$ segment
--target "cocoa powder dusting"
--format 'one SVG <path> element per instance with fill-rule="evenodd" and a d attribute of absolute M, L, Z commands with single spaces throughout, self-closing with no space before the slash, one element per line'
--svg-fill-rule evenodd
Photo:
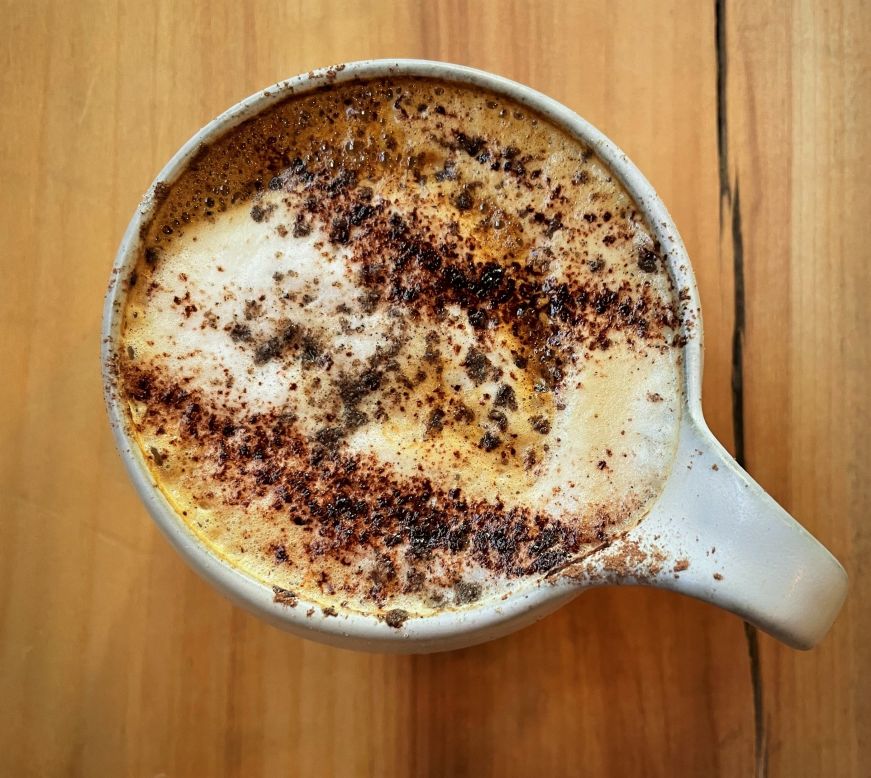
<path fill-rule="evenodd" d="M 477 466 L 448 441 L 465 440 L 487 466 L 533 477 L 558 441 L 556 419 L 564 392 L 580 391 L 565 378 L 581 364 L 604 366 L 619 349 L 645 358 L 673 350 L 681 323 L 661 254 L 627 197 L 602 196 L 615 186 L 588 149 L 579 146 L 563 178 L 548 167 L 550 150 L 526 131 L 546 120 L 478 90 L 473 109 L 491 116 L 472 134 L 446 84 L 404 79 L 381 79 L 328 86 L 312 94 L 287 99 L 202 150 L 177 182 L 154 193 L 160 205 L 143 235 L 141 260 L 129 283 L 137 307 L 146 313 L 159 285 L 152 279 L 194 225 L 210 225 L 235 208 L 244 209 L 246 223 L 282 240 L 307 240 L 325 257 L 341 256 L 346 279 L 360 290 L 356 302 L 337 305 L 332 328 L 352 334 L 365 331 L 365 317 L 380 314 L 394 323 L 395 337 L 363 357 L 340 353 L 306 315 L 319 298 L 315 281 L 304 294 L 289 288 L 296 270 L 286 268 L 272 275 L 273 295 L 238 299 L 231 290 L 208 311 L 181 281 L 177 298 L 180 328 L 211 327 L 233 353 L 245 354 L 251 385 L 291 364 L 303 378 L 291 388 L 319 422 L 314 432 L 301 425 L 297 407 L 254 408 L 229 373 L 205 389 L 195 381 L 196 353 L 167 369 L 164 355 L 149 361 L 132 349 L 118 358 L 119 386 L 134 410 L 136 428 L 162 443 L 148 449 L 154 465 L 189 485 L 193 502 L 253 523 L 245 541 L 275 569 L 302 583 L 293 590 L 273 585 L 274 601 L 294 608 L 307 587 L 333 599 L 348 595 L 378 607 L 387 625 L 398 630 L 412 614 L 394 604 L 425 600 L 436 608 L 471 606 L 486 593 L 467 573 L 476 568 L 506 579 L 546 575 L 597 549 L 607 570 L 632 574 L 664 563 L 657 555 L 623 540 L 619 553 L 606 549 L 630 524 L 643 500 L 585 504 L 575 515 L 558 515 L 503 499 L 495 487 L 484 500 L 420 471 L 412 476 L 349 443 L 359 431 L 414 418 L 421 439 L 455 461 L 457 470 Z M 410 353 L 404 332 L 425 322 L 431 327 L 424 352 Z M 613 473 L 610 460 L 594 459 L 586 472 L 571 475 L 607 481 Z M 492 358 L 496 333 L 511 344 L 511 364 Z M 447 381 L 452 365 L 458 366 L 469 388 Z M 278 303 L 297 318 L 269 317 Z M 586 205 L 576 212 L 571 199 L 583 191 Z M 454 345 L 452 328 L 474 345 Z M 399 186 L 412 207 L 397 208 Z M 662 394 L 649 393 L 650 404 L 663 403 Z"/>

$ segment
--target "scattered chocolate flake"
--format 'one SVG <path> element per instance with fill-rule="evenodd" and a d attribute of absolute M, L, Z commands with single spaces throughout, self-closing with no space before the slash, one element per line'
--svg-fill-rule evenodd
<path fill-rule="evenodd" d="M 446 413 L 440 408 L 436 408 L 431 411 L 426 424 L 426 430 L 428 435 L 432 435 L 440 433 L 442 430 Z"/>
<path fill-rule="evenodd" d="M 298 214 L 295 218 L 293 229 L 293 237 L 298 238 L 306 237 L 311 233 L 311 228 L 302 214 Z"/>
<path fill-rule="evenodd" d="M 458 174 L 455 162 L 450 159 L 445 161 L 443 168 L 435 173 L 435 179 L 440 182 L 445 181 L 454 181 L 458 179 Z"/>
<path fill-rule="evenodd" d="M 273 586 L 273 601 L 279 604 L 294 608 L 298 605 L 298 596 L 292 591 L 277 586 Z"/>
<path fill-rule="evenodd" d="M 339 244 L 344 244 L 348 243 L 350 236 L 350 225 L 348 219 L 344 217 L 338 217 L 333 220 L 329 234 L 329 237 L 332 242 Z"/>
<path fill-rule="evenodd" d="M 155 203 L 160 203 L 167 199 L 171 190 L 167 183 L 162 181 L 158 181 L 154 185 L 152 192 L 152 196 Z"/>
<path fill-rule="evenodd" d="M 371 217 L 375 212 L 374 207 L 368 204 L 363 203 L 359 203 L 352 208 L 349 214 L 348 220 L 351 225 L 358 226 Z"/>
<path fill-rule="evenodd" d="M 260 223 L 269 218 L 273 208 L 272 206 L 264 207 L 259 204 L 256 204 L 251 207 L 250 216 L 255 222 Z"/>
<path fill-rule="evenodd" d="M 244 318 L 249 321 L 260 317 L 263 313 L 263 306 L 258 300 L 246 300 L 244 307 Z"/>
<path fill-rule="evenodd" d="M 605 260 L 600 256 L 595 258 L 588 260 L 587 264 L 591 272 L 596 273 L 600 272 L 605 266 Z"/>
<path fill-rule="evenodd" d="M 251 331 L 249 326 L 237 322 L 230 327 L 229 332 L 231 339 L 236 342 L 244 343 L 248 343 L 253 340 Z"/>
<path fill-rule="evenodd" d="M 460 211 L 468 211 L 473 207 L 474 203 L 471 193 L 467 188 L 463 188 L 453 199 L 454 206 Z"/>
<path fill-rule="evenodd" d="M 482 592 L 482 588 L 481 584 L 474 582 L 459 581 L 455 584 L 453 589 L 454 595 L 454 603 L 458 605 L 465 605 L 477 601 L 480 597 Z"/>
<path fill-rule="evenodd" d="M 488 452 L 492 451 L 501 445 L 501 440 L 499 437 L 488 431 L 482 437 L 479 442 L 479 447 L 485 451 Z"/>
<path fill-rule="evenodd" d="M 454 420 L 458 422 L 467 423 L 472 423 L 475 419 L 474 413 L 464 404 L 460 403 L 457 408 L 454 415 Z"/>
<path fill-rule="evenodd" d="M 529 423 L 532 429 L 543 435 L 549 435 L 551 428 L 551 424 L 545 417 L 538 415 L 529 418 Z"/>
<path fill-rule="evenodd" d="M 641 270 L 648 273 L 653 273 L 657 271 L 657 262 L 658 258 L 656 253 L 647 247 L 641 247 L 638 251 L 638 265 Z"/>
<path fill-rule="evenodd" d="M 494 400 L 494 404 L 498 407 L 505 407 L 512 411 L 516 411 L 518 407 L 515 390 L 509 384 L 502 384 L 497 390 Z"/>
<path fill-rule="evenodd" d="M 504 433 L 508 428 L 508 420 L 506 414 L 501 411 L 493 409 L 488 412 L 487 420 L 494 422 L 498 430 Z"/>
<path fill-rule="evenodd" d="M 471 157 L 476 157 L 485 146 L 485 140 L 480 137 L 468 137 L 465 133 L 461 132 L 455 131 L 454 136 L 459 147 Z"/>
<path fill-rule="evenodd" d="M 476 385 L 479 385 L 485 381 L 498 377 L 498 372 L 486 355 L 478 349 L 474 347 L 470 347 L 462 364 L 469 376 Z"/>
<path fill-rule="evenodd" d="M 410 614 L 406 610 L 400 609 L 394 609 L 387 611 L 384 615 L 385 623 L 390 627 L 396 629 L 400 629 L 408 618 Z"/>

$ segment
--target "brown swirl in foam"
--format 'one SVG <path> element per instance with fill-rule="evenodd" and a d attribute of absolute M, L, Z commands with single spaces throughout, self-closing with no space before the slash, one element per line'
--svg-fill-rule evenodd
<path fill-rule="evenodd" d="M 307 439 L 296 432 L 293 422 L 280 413 L 249 414 L 246 408 L 208 405 L 197 391 L 166 383 L 165 376 L 130 368 L 125 371 L 125 393 L 145 409 L 139 424 L 161 430 L 173 440 L 172 448 L 196 452 L 188 459 L 170 464 L 169 453 L 155 449 L 150 452 L 158 470 L 177 468 L 166 480 L 184 479 L 200 506 L 218 501 L 243 513 L 259 504 L 269 508 L 259 519 L 269 523 L 275 536 L 266 546 L 275 563 L 300 569 L 310 586 L 313 577 L 324 591 L 381 602 L 399 594 L 425 594 L 430 599 L 441 597 L 440 591 L 453 586 L 460 605 L 470 601 L 475 585 L 462 578 L 475 564 L 506 577 L 548 573 L 591 545 L 599 546 L 633 514 L 643 500 L 628 498 L 622 505 L 592 506 L 582 522 L 571 516 L 567 520 L 523 507 L 508 508 L 497 499 L 469 501 L 459 488 L 448 489 L 423 476 L 408 479 L 375 457 L 348 453 L 332 437 Z M 363 557 L 375 563 L 363 578 L 358 577 L 353 567 Z"/>

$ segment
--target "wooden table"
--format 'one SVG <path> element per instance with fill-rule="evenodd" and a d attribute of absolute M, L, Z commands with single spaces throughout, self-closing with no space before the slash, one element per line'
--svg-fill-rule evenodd
<path fill-rule="evenodd" d="M 871 15 L 860 0 L 625 2 L 460 2 L 114 3 L 2 2 L 0 90 L 0 270 L 0 512 L 0 774 L 14 776 L 421 775 L 865 776 L 871 771 L 871 423 L 871 254 L 868 250 Z M 817 650 L 800 654 L 750 632 L 731 615 L 675 595 L 639 589 L 593 591 L 533 628 L 479 648 L 436 656 L 386 657 L 343 652 L 289 637 L 228 604 L 184 565 L 147 518 L 114 450 L 102 406 L 98 356 L 101 302 L 115 248 L 138 199 L 164 161 L 203 123 L 247 94 L 289 75 L 342 60 L 398 56 L 443 59 L 485 68 L 532 85 L 574 108 L 617 141 L 655 184 L 682 231 L 699 279 L 706 323 L 705 408 L 711 426 L 758 480 L 840 558 L 852 576 L 852 593 L 831 634 Z"/>

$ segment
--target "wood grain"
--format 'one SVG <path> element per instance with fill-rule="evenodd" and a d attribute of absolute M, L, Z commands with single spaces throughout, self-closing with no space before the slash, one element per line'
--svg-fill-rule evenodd
<path fill-rule="evenodd" d="M 231 606 L 186 568 L 148 520 L 112 446 L 101 401 L 98 354 L 101 300 L 115 248 L 138 199 L 162 164 L 199 126 L 242 97 L 283 77 L 337 61 L 413 55 L 474 65 L 526 82 L 577 110 L 617 141 L 650 178 L 679 224 L 699 278 L 706 323 L 705 409 L 713 430 L 732 445 L 731 373 L 735 299 L 732 209 L 738 207 L 744 246 L 745 311 L 743 432 L 748 465 L 759 480 L 847 562 L 854 583 L 847 609 L 820 650 L 799 655 L 761 637 L 767 764 L 770 775 L 862 775 L 868 768 L 869 689 L 868 537 L 868 392 L 868 258 L 861 223 L 870 203 L 859 176 L 868 165 L 868 15 L 856 1 L 821 4 L 729 3 L 719 52 L 714 1 L 603 4 L 547 2 L 202 3 L 2 2 L 0 83 L 0 232 L 8 243 L 0 255 L 0 512 L 0 773 L 11 775 L 640 775 L 747 775 L 754 769 L 754 708 L 750 666 L 742 624 L 727 614 L 667 593 L 631 589 L 592 591 L 533 628 L 495 643 L 442 656 L 386 657 L 343 652 L 288 637 Z M 728 56 L 728 183 L 735 195 L 721 211 L 718 144 L 718 69 Z"/>
<path fill-rule="evenodd" d="M 828 639 L 811 654 L 796 653 L 760 636 L 763 728 L 759 762 L 772 775 L 866 775 L 871 767 L 871 598 L 868 587 L 871 535 L 867 522 L 871 499 L 871 443 L 867 437 L 871 424 L 871 351 L 866 334 L 871 326 L 869 252 L 864 234 L 871 194 L 863 179 L 871 163 L 868 41 L 871 34 L 871 16 L 861 2 L 816 3 L 799 0 L 785 4 L 729 3 L 725 16 L 728 59 L 728 116 L 729 184 L 733 197 L 728 218 L 742 247 L 745 289 L 744 376 L 744 449 L 746 465 L 761 484 L 839 557 L 852 579 L 846 607 Z"/>

